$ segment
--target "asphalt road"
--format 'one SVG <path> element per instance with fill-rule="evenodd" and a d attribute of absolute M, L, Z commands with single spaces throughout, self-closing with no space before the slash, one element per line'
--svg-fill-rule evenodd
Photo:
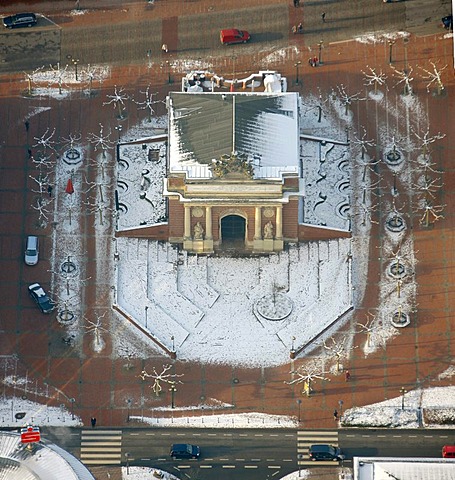
<path fill-rule="evenodd" d="M 296 430 L 280 429 L 269 430 L 247 429 L 209 429 L 123 428 L 121 449 L 123 465 L 129 457 L 129 465 L 151 466 L 175 473 L 180 476 L 192 474 L 203 480 L 216 478 L 222 480 L 231 478 L 234 470 L 237 479 L 251 479 L 254 471 L 254 478 L 280 477 L 297 469 L 297 434 Z M 454 430 L 394 429 L 343 429 L 338 431 L 339 444 L 346 457 L 345 464 L 349 466 L 354 456 L 393 457 L 440 457 L 442 445 L 455 443 L 455 434 Z M 50 440 L 79 457 L 80 449 L 80 429 L 59 427 L 42 429 L 43 437 Z M 172 443 L 192 443 L 201 446 L 201 458 L 197 460 L 173 460 L 169 458 L 169 448 Z M 318 467 L 318 463 L 310 466 Z"/>
<path fill-rule="evenodd" d="M 304 34 L 297 39 L 302 46 L 315 45 L 322 40 L 325 44 L 347 40 L 371 32 L 386 32 L 407 31 L 420 35 L 434 34 L 441 30 L 440 26 L 441 18 L 451 11 L 450 0 L 410 0 L 388 3 L 378 0 L 323 0 L 301 1 L 302 8 L 294 10 L 286 2 L 239 10 L 208 12 L 202 14 L 174 17 L 166 23 L 160 18 L 144 19 L 133 23 L 126 18 L 124 22 L 82 26 L 77 28 L 69 26 L 62 27 L 41 16 L 36 27 L 28 29 L 0 30 L 0 73 L 30 70 L 59 61 L 64 64 L 69 56 L 79 59 L 83 64 L 112 63 L 128 64 L 147 61 L 147 52 L 152 51 L 152 61 L 160 62 L 163 37 L 171 34 L 176 36 L 176 45 L 172 58 L 204 58 L 230 56 L 240 53 L 254 58 L 255 53 L 263 51 L 272 52 L 288 45 L 293 36 L 290 32 L 291 23 L 298 20 L 303 22 Z M 222 46 L 219 41 L 219 30 L 233 24 L 238 28 L 247 29 L 253 36 L 248 45 Z M 325 23 L 321 18 L 321 12 L 326 12 Z"/>

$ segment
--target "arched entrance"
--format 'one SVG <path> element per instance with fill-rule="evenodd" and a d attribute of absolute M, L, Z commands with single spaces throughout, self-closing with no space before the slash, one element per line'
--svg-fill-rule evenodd
<path fill-rule="evenodd" d="M 221 219 L 221 241 L 224 246 L 229 245 L 235 244 L 243 246 L 245 242 L 246 224 L 246 220 L 242 217 L 238 215 L 227 215 Z"/>

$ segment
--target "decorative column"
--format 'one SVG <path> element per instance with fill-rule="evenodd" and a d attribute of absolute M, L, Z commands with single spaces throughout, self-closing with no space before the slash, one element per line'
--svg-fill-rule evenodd
<path fill-rule="evenodd" d="M 283 250 L 284 244 L 283 240 L 282 223 L 282 205 L 278 205 L 276 208 L 276 230 L 274 244 L 274 251 L 279 251 Z"/>
<path fill-rule="evenodd" d="M 283 239 L 282 238 L 282 205 L 280 205 L 276 207 L 276 233 L 275 238 L 279 240 Z"/>
<path fill-rule="evenodd" d="M 190 206 L 185 204 L 184 207 L 184 240 L 190 240 L 191 238 L 191 208 Z"/>
<path fill-rule="evenodd" d="M 262 207 L 258 206 L 256 207 L 255 208 L 255 228 L 253 242 L 253 249 L 256 251 L 263 251 L 263 247 L 262 232 L 261 233 L 262 225 Z"/>
<path fill-rule="evenodd" d="M 210 206 L 206 206 L 205 208 L 206 224 L 205 228 L 206 234 L 205 238 L 208 240 L 212 240 L 213 236 L 212 235 L 212 207 Z"/>
<path fill-rule="evenodd" d="M 262 239 L 261 228 L 262 207 L 256 207 L 255 210 L 255 231 L 254 240 L 258 240 Z"/>
<path fill-rule="evenodd" d="M 206 236 L 205 234 L 204 244 L 203 248 L 204 252 L 213 252 L 213 248 L 212 215 L 212 206 L 206 206 L 205 209 L 205 228 Z"/>

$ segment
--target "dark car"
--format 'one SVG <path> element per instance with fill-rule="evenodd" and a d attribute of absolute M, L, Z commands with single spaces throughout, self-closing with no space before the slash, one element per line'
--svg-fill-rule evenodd
<path fill-rule="evenodd" d="M 200 447 L 195 445 L 187 444 L 172 444 L 170 451 L 170 456 L 175 459 L 194 459 L 199 458 L 200 454 Z"/>
<path fill-rule="evenodd" d="M 35 13 L 19 13 L 14 15 L 8 16 L 3 18 L 3 23 L 6 28 L 32 27 L 37 23 L 37 19 Z"/>
<path fill-rule="evenodd" d="M 29 293 L 32 298 L 37 304 L 40 309 L 43 313 L 50 313 L 54 308 L 53 304 L 49 297 L 39 283 L 35 283 L 28 286 Z"/>
<path fill-rule="evenodd" d="M 454 29 L 453 28 L 453 16 L 451 15 L 450 15 L 443 17 L 441 20 L 444 28 L 450 30 Z"/>
<path fill-rule="evenodd" d="M 345 456 L 341 452 L 340 448 L 332 445 L 324 444 L 317 444 L 309 446 L 309 456 L 312 461 L 340 461 L 344 460 Z"/>

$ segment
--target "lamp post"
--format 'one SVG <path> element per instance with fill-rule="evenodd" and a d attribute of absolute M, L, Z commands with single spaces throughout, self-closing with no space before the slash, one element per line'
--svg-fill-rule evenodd
<path fill-rule="evenodd" d="M 145 328 L 148 329 L 148 308 L 149 308 L 146 304 L 145 309 Z"/>
<path fill-rule="evenodd" d="M 318 44 L 319 49 L 318 60 L 318 64 L 321 65 L 323 64 L 322 60 L 322 56 L 323 40 L 321 40 Z"/>
<path fill-rule="evenodd" d="M 407 37 L 403 39 L 404 47 L 404 72 L 405 74 L 408 73 L 408 62 L 407 47 L 409 40 Z"/>
<path fill-rule="evenodd" d="M 175 340 L 174 336 L 171 336 L 172 346 L 172 351 L 175 352 Z"/>
<path fill-rule="evenodd" d="M 301 417 L 301 406 L 302 400 L 300 399 L 297 400 L 298 408 L 298 422 L 300 425 Z"/>
<path fill-rule="evenodd" d="M 73 421 L 75 419 L 74 414 L 74 408 L 75 398 L 70 398 L 71 406 L 71 417 Z"/>
<path fill-rule="evenodd" d="M 301 65 L 301 61 L 297 61 L 294 65 L 296 69 L 296 82 L 295 80 L 296 85 L 299 85 L 299 66 Z"/>
<path fill-rule="evenodd" d="M 175 398 L 175 394 L 177 390 L 174 384 L 173 383 L 169 389 L 169 390 L 171 393 L 171 408 L 174 409 L 175 407 L 175 401 L 174 403 Z"/>
<path fill-rule="evenodd" d="M 401 387 L 400 392 L 400 393 L 402 397 L 401 405 L 401 409 L 404 410 L 404 405 L 405 395 L 407 392 L 407 390 L 403 387 Z"/>
<path fill-rule="evenodd" d="M 115 131 L 116 129 L 118 133 L 118 142 L 120 142 L 121 136 L 121 132 L 123 128 L 122 125 L 118 125 L 114 127 Z"/>
<path fill-rule="evenodd" d="M 338 402 L 340 411 L 339 415 L 340 417 L 340 420 L 343 414 L 343 402 L 344 404 L 343 400 L 339 400 Z"/>
<path fill-rule="evenodd" d="M 126 461 L 127 476 L 128 474 L 129 476 L 129 463 L 130 453 L 125 453 Z"/>
<path fill-rule="evenodd" d="M 393 46 L 395 43 L 395 41 L 391 40 L 388 41 L 389 47 L 389 64 L 391 64 L 393 63 L 392 56 L 392 52 Z"/>
<path fill-rule="evenodd" d="M 131 399 L 127 399 L 127 422 L 131 421 L 130 420 L 130 412 L 132 401 Z"/>

